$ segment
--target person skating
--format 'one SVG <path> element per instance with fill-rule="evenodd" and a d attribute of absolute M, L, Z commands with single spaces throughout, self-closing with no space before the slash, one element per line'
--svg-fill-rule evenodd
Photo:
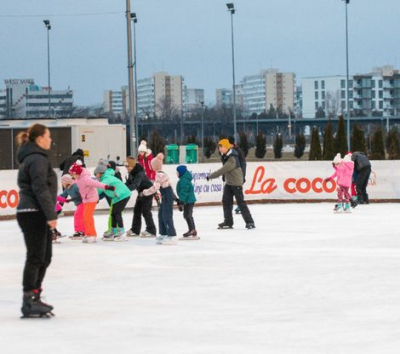
<path fill-rule="evenodd" d="M 24 317 L 48 316 L 54 307 L 41 301 L 42 285 L 47 269 L 51 263 L 52 253 L 52 230 L 56 229 L 57 219 L 55 208 L 57 193 L 57 177 L 52 168 L 47 152 L 50 148 L 52 139 L 48 128 L 40 124 L 35 124 L 26 131 L 19 133 L 17 137 L 18 152 L 17 159 L 20 165 L 18 174 L 19 200 L 17 208 L 17 220 L 23 234 L 27 251 L 23 275 L 23 299 L 21 311 Z"/>
<path fill-rule="evenodd" d="M 335 171 L 333 175 L 325 179 L 328 181 L 334 179 L 336 176 L 337 182 L 337 204 L 335 205 L 334 212 L 339 212 L 343 211 L 348 213 L 351 212 L 350 205 L 350 200 L 351 196 L 349 192 L 349 188 L 351 187 L 352 177 L 354 166 L 354 162 L 351 161 L 351 155 L 347 154 L 342 160 L 339 152 L 335 157 L 332 163 L 333 167 Z"/>
<path fill-rule="evenodd" d="M 126 186 L 132 191 L 136 190 L 138 194 L 133 211 L 133 217 L 131 227 L 131 229 L 127 231 L 127 236 L 132 237 L 138 236 L 143 237 L 156 237 L 156 227 L 153 220 L 152 211 L 151 213 L 153 195 L 145 196 L 142 193 L 144 189 L 152 188 L 153 184 L 146 175 L 143 166 L 136 162 L 135 157 L 128 156 L 126 159 L 125 166 L 128 172 L 126 183 Z M 142 216 L 144 217 L 146 228 L 143 232 L 141 232 L 142 220 Z"/>
<path fill-rule="evenodd" d="M 172 189 L 169 177 L 166 173 L 162 171 L 162 165 L 164 156 L 161 152 L 151 162 L 153 168 L 156 173 L 154 185 L 142 192 L 144 196 L 148 196 L 152 195 L 158 191 L 161 193 L 161 200 L 158 213 L 159 227 L 159 236 L 156 237 L 156 243 L 166 245 L 173 245 L 177 243 L 177 238 L 173 220 L 173 202 L 177 199 Z"/>
<path fill-rule="evenodd" d="M 84 230 L 84 208 L 78 186 L 73 178 L 68 174 L 66 174 L 61 177 L 61 181 L 64 191 L 58 196 L 64 198 L 64 202 L 73 202 L 76 207 L 74 214 L 74 234 L 69 238 L 76 240 L 81 240 L 85 233 Z"/>
<path fill-rule="evenodd" d="M 222 156 L 223 167 L 207 176 L 207 181 L 221 176 L 225 176 L 225 182 L 222 201 L 224 214 L 224 221 L 218 225 L 220 229 L 233 228 L 234 223 L 232 214 L 233 204 L 233 198 L 235 197 L 243 218 L 246 224 L 246 228 L 251 229 L 255 228 L 254 222 L 248 207 L 244 199 L 243 190 L 244 179 L 237 152 L 230 148 L 230 144 L 228 139 L 223 139 L 219 141 L 218 146 L 219 151 Z"/>
<path fill-rule="evenodd" d="M 84 158 L 84 153 L 82 149 L 77 149 L 72 155 L 66 158 L 59 166 L 59 167 L 62 172 L 62 176 L 66 174 L 68 174 L 68 172 L 71 166 L 78 161 L 80 161 L 82 166 L 85 167 Z"/>
<path fill-rule="evenodd" d="M 97 188 L 115 191 L 115 187 L 104 184 L 91 177 L 90 172 L 79 163 L 74 163 L 69 170 L 70 175 L 74 178 L 79 189 L 80 195 L 81 195 L 84 209 L 84 223 L 85 235 L 82 240 L 83 243 L 93 243 L 97 242 L 97 234 L 94 219 L 94 211 L 99 199 Z"/>
<path fill-rule="evenodd" d="M 114 176 L 114 170 L 103 165 L 98 165 L 94 171 L 94 174 L 99 181 L 113 188 L 112 192 L 109 187 L 104 192 L 111 200 L 111 231 L 103 235 L 103 241 L 127 241 L 125 231 L 122 213 L 130 199 L 131 193 L 125 184 L 119 179 Z"/>
<path fill-rule="evenodd" d="M 194 189 L 192 182 L 192 174 L 188 171 L 186 166 L 182 165 L 177 167 L 177 174 L 179 179 L 177 185 L 176 189 L 179 200 L 178 201 L 179 210 L 183 211 L 183 216 L 187 223 L 188 227 L 188 231 L 183 234 L 183 238 L 180 240 L 199 240 L 197 233 L 193 216 L 193 210 L 196 200 Z"/>
<path fill-rule="evenodd" d="M 369 179 L 371 172 L 371 164 L 367 156 L 362 152 L 353 152 L 351 159 L 354 161 L 354 168 L 357 173 L 357 177 L 355 182 L 356 184 L 357 198 L 358 204 L 369 204 L 369 197 L 367 193 L 367 187 Z"/>
<path fill-rule="evenodd" d="M 156 172 L 153 168 L 151 162 L 153 159 L 152 151 L 147 147 L 147 142 L 144 140 L 142 140 L 138 148 L 138 158 L 137 162 L 143 166 L 147 177 L 151 180 L 153 181 L 155 180 Z"/>
<path fill-rule="evenodd" d="M 242 170 L 244 184 L 246 181 L 246 172 L 247 168 L 246 157 L 243 151 L 235 142 L 235 140 L 233 136 L 229 136 L 228 138 L 230 145 L 230 149 L 234 149 L 237 152 L 240 166 Z M 240 207 L 238 205 L 235 210 L 236 215 L 241 213 Z"/>

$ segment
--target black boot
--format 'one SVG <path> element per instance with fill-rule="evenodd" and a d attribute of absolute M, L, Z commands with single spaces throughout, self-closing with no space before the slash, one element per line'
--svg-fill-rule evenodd
<path fill-rule="evenodd" d="M 190 230 L 182 235 L 185 237 L 194 236 L 197 236 L 197 231 L 195 230 Z"/>
<path fill-rule="evenodd" d="M 43 302 L 41 298 L 41 294 L 43 289 L 41 288 L 38 289 L 33 291 L 35 295 L 36 295 L 39 302 L 40 303 L 43 305 L 44 305 L 50 308 L 50 311 L 54 309 L 55 308 L 51 305 Z"/>
<path fill-rule="evenodd" d="M 24 292 L 23 297 L 23 301 L 21 310 L 24 317 L 42 317 L 50 314 L 53 307 L 45 304 L 40 301 L 40 296 L 38 295 L 39 291 L 37 290 L 32 291 Z"/>
<path fill-rule="evenodd" d="M 233 227 L 233 225 L 230 225 L 224 222 L 219 224 L 218 225 L 218 229 L 232 229 Z"/>

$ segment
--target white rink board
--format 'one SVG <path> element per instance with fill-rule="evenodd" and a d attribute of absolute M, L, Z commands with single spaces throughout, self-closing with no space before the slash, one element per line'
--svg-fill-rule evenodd
<path fill-rule="evenodd" d="M 264 162 L 251 162 L 247 164 L 246 182 L 244 186 L 245 198 L 249 200 L 317 200 L 336 199 L 336 189 L 334 183 L 323 183 L 324 178 L 331 176 L 333 171 L 330 161 L 309 162 L 305 161 L 276 162 L 266 161 Z M 394 200 L 400 198 L 400 161 L 372 161 L 372 172 L 369 183 L 368 192 L 371 199 Z M 223 182 L 220 178 L 207 182 L 206 177 L 209 173 L 219 169 L 222 165 L 218 163 L 211 163 L 207 164 L 200 164 L 186 165 L 192 173 L 196 196 L 198 203 L 206 203 L 219 202 L 222 198 Z M 18 188 L 17 183 L 18 170 L 2 170 L 0 174 L 0 216 L 11 215 L 15 214 Z M 177 165 L 164 165 L 164 170 L 170 177 L 173 188 L 175 189 L 178 179 L 176 172 Z M 101 200 L 96 209 L 108 209 L 107 201 Z M 136 199 L 135 191 L 127 207 L 133 207 Z M 67 204 L 63 210 L 74 210 L 74 205 Z M 122 175 L 126 175 L 125 167 L 120 167 Z M 61 171 L 56 170 L 59 177 Z M 59 188 L 61 193 L 61 184 Z"/>

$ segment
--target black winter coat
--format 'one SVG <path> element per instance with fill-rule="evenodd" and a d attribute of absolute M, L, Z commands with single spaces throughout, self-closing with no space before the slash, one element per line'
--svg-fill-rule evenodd
<path fill-rule="evenodd" d="M 70 156 L 68 157 L 59 165 L 60 170 L 62 171 L 62 175 L 68 174 L 69 172 L 70 167 L 78 160 L 81 160 L 82 162 L 82 166 L 85 167 L 84 161 L 84 157 L 75 152 Z"/>
<path fill-rule="evenodd" d="M 363 168 L 366 167 L 371 166 L 371 164 L 368 158 L 364 153 L 360 152 L 354 152 L 351 159 L 354 161 L 355 167 L 354 167 L 356 171 L 358 171 Z"/>
<path fill-rule="evenodd" d="M 146 189 L 147 189 L 153 186 L 153 184 L 151 180 L 147 177 L 144 169 L 143 166 L 138 163 L 137 163 L 133 169 L 129 174 L 126 182 L 126 186 L 132 191 L 135 190 L 139 193 Z"/>
<path fill-rule="evenodd" d="M 50 161 L 46 152 L 34 143 L 29 142 L 20 147 L 17 154 L 17 158 L 20 165 L 18 175 L 18 185 L 20 189 L 19 194 L 19 202 L 17 210 L 40 210 L 44 212 L 45 216 L 48 221 L 57 219 L 55 208 L 58 187 L 56 174 L 53 170 Z"/>

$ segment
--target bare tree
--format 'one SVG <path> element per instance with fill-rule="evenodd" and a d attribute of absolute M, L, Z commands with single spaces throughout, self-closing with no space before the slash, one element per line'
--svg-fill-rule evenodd
<path fill-rule="evenodd" d="M 172 119 L 172 116 L 173 117 L 180 114 L 178 107 L 177 107 L 173 104 L 172 99 L 171 97 L 170 97 L 165 96 L 161 97 L 156 105 L 156 115 L 162 118 L 163 119 Z"/>
<path fill-rule="evenodd" d="M 336 92 L 331 91 L 327 91 L 326 93 L 325 100 L 325 111 L 327 115 L 328 118 L 333 118 L 338 114 L 340 107 L 340 95 L 339 90 L 336 90 Z"/>

